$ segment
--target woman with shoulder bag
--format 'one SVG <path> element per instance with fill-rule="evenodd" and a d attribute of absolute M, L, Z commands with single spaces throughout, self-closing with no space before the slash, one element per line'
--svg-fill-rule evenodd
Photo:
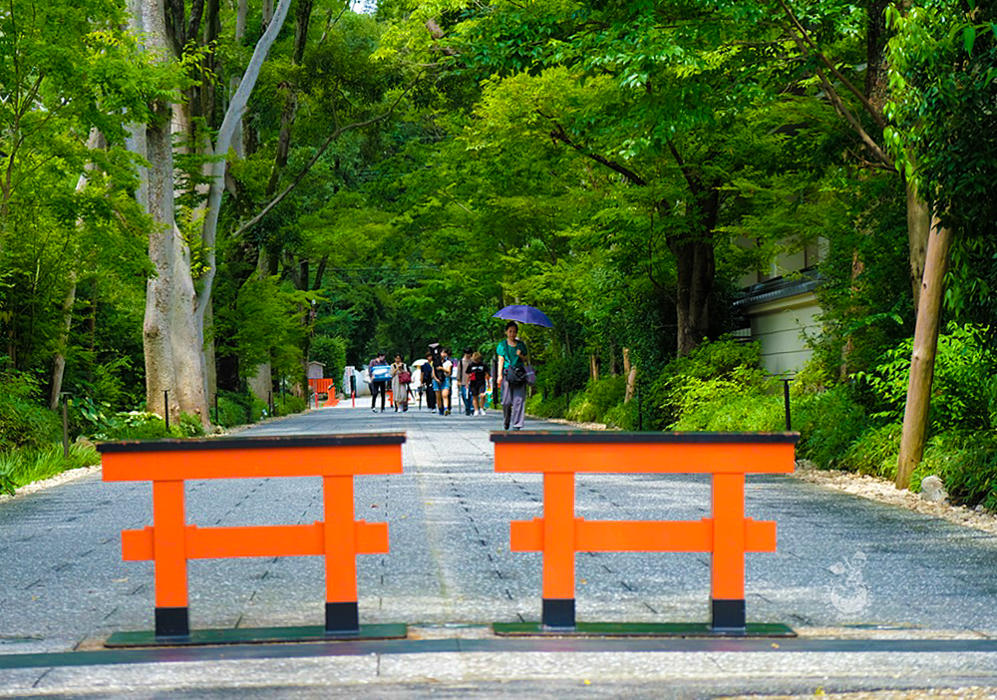
<path fill-rule="evenodd" d="M 411 374 L 408 366 L 404 363 L 400 354 L 396 354 L 394 362 L 391 366 L 391 375 L 392 393 L 395 412 L 401 406 L 403 412 L 407 412 L 408 406 L 408 396 L 411 379 Z"/>
<path fill-rule="evenodd" d="M 505 329 L 506 338 L 499 342 L 497 347 L 498 363 L 498 380 L 501 384 L 504 429 L 508 430 L 511 425 L 514 430 L 522 429 L 525 417 L 525 406 L 527 386 L 526 366 L 527 348 L 525 342 L 516 338 L 519 325 L 510 320 Z"/>

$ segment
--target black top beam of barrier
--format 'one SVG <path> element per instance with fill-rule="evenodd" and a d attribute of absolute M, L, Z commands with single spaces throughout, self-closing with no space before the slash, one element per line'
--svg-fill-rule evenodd
<path fill-rule="evenodd" d="M 97 451 L 104 453 L 194 451 L 246 449 L 269 449 L 277 447 L 369 446 L 401 444 L 406 441 L 406 433 L 372 433 L 368 434 L 346 434 L 303 436 L 262 436 L 227 438 L 187 439 L 174 439 L 143 441 L 127 441 L 97 444 Z"/>
<path fill-rule="evenodd" d="M 670 444 L 697 443 L 717 443 L 758 444 L 763 443 L 796 444 L 800 436 L 795 432 L 765 433 L 677 432 L 650 433 L 646 432 L 590 431 L 531 431 L 499 432 L 491 432 L 490 439 L 495 443 L 536 444 L 548 443 L 599 444 L 632 443 Z"/>

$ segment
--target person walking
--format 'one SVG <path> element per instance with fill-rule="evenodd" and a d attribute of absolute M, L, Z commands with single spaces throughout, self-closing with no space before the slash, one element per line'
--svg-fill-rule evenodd
<path fill-rule="evenodd" d="M 403 412 L 407 412 L 408 408 L 410 385 L 412 378 L 411 372 L 408 366 L 403 360 L 400 354 L 396 354 L 393 364 L 391 366 L 391 374 L 392 378 L 391 382 L 393 399 L 395 404 L 395 412 L 400 405 Z"/>
<path fill-rule="evenodd" d="M 525 417 L 525 406 L 527 386 L 525 379 L 519 381 L 515 375 L 514 368 L 525 365 L 525 359 L 528 353 L 525 342 L 517 338 L 518 324 L 510 320 L 505 329 L 505 338 L 498 343 L 497 350 L 498 360 L 497 381 L 501 382 L 504 429 L 508 430 L 511 425 L 514 430 L 522 429 Z"/>
<path fill-rule="evenodd" d="M 451 409 L 451 373 L 453 364 L 449 357 L 449 348 L 442 348 L 438 354 L 434 354 L 434 362 L 433 389 L 436 395 L 436 402 L 437 410 L 440 415 L 450 415 Z"/>
<path fill-rule="evenodd" d="M 371 396 L 372 397 L 371 406 L 372 412 L 377 412 L 376 403 L 379 393 L 381 398 L 381 405 L 380 412 L 384 412 L 388 381 L 391 379 L 390 364 L 386 361 L 384 352 L 379 352 L 375 358 L 371 360 L 368 366 L 368 373 L 370 378 Z"/>
<path fill-rule="evenodd" d="M 468 369 L 471 364 L 472 352 L 471 348 L 465 348 L 461 359 L 458 364 L 457 375 L 460 396 L 465 416 L 471 416 L 473 411 L 473 403 L 472 394 L 470 388 L 470 379 L 468 373 Z"/>
<path fill-rule="evenodd" d="M 419 366 L 422 386 L 426 396 L 426 406 L 431 411 L 436 411 L 436 402 L 435 393 L 433 389 L 433 374 L 434 364 L 433 366 L 434 353 L 430 351 L 426 355 L 426 362 Z"/>
<path fill-rule="evenodd" d="M 473 415 L 477 416 L 485 415 L 485 398 L 488 375 L 487 367 L 480 352 L 476 351 L 472 355 L 467 369 L 468 379 L 468 391 L 472 399 L 473 407 Z"/>

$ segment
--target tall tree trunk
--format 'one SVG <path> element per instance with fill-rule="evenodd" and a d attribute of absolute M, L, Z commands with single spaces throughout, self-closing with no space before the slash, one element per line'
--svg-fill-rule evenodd
<path fill-rule="evenodd" d="M 197 415 L 205 425 L 208 420 L 202 361 L 201 333 L 194 321 L 195 297 L 193 280 L 191 276 L 189 250 L 175 222 L 174 195 L 172 105 L 161 101 L 154 104 L 152 120 L 145 130 L 146 151 L 143 155 L 150 164 L 148 171 L 148 211 L 154 223 L 149 239 L 149 255 L 156 272 L 147 282 L 146 309 L 143 325 L 147 403 L 148 410 L 163 414 L 167 410 L 166 395 L 168 391 L 169 410 L 174 416 L 182 412 Z M 140 23 L 148 50 L 166 60 L 171 54 L 164 10 L 163 0 L 142 0 Z"/>
<path fill-rule="evenodd" d="M 237 43 L 241 44 L 245 35 L 248 11 L 248 0 L 238 0 L 235 29 L 235 38 Z M 232 144 L 233 151 L 238 158 L 244 158 L 246 154 L 244 123 L 240 119 L 236 126 Z M 238 76 L 231 76 L 229 83 L 229 94 L 235 94 L 238 88 L 239 80 Z"/>
<path fill-rule="evenodd" d="M 59 404 L 59 397 L 61 393 L 65 367 L 65 354 L 72 325 L 73 310 L 75 302 L 77 282 L 77 272 L 74 264 L 68 272 L 69 283 L 62 307 L 63 321 L 60 331 L 57 348 L 53 361 L 53 365 L 49 406 L 51 410 L 56 410 Z"/>
<path fill-rule="evenodd" d="M 713 242 L 700 239 L 687 239 L 669 244 L 676 260 L 677 270 L 676 310 L 677 322 L 677 356 L 686 356 L 703 341 L 709 330 L 709 301 L 712 293 L 715 273 L 715 262 Z"/>
<path fill-rule="evenodd" d="M 202 287 L 194 313 L 194 320 L 201 340 L 203 341 L 207 311 L 211 303 L 211 296 L 216 267 L 215 255 L 218 220 L 225 187 L 225 177 L 228 151 L 240 124 L 263 63 L 282 26 L 292 0 L 280 0 L 275 13 L 266 30 L 257 42 L 255 49 L 238 87 L 229 104 L 216 138 L 213 153 L 221 157 L 211 164 L 211 181 L 202 231 L 202 242 L 206 253 L 206 271 L 201 279 Z M 202 366 L 202 382 L 207 376 L 206 365 L 207 359 L 203 353 L 199 353 Z M 209 388 L 205 385 L 201 389 L 206 395 Z"/>
<path fill-rule="evenodd" d="M 919 195 L 917 185 L 911 180 L 907 180 L 905 184 L 907 211 L 906 209 L 909 251 L 909 268 L 915 314 L 918 312 L 922 290 L 922 279 L 925 268 L 928 243 L 932 225 L 931 212 L 928 203 Z"/>
<path fill-rule="evenodd" d="M 49 406 L 53 411 L 58 407 L 65 367 L 65 353 L 68 346 L 76 295 L 78 272 L 75 261 L 68 261 L 68 287 L 62 306 L 63 320 L 56 343 L 56 350 L 53 363 Z M 88 138 L 87 147 L 89 151 L 104 147 L 104 140 L 102 134 L 96 129 L 92 129 Z M 93 168 L 92 163 L 88 163 L 79 178 L 75 190 L 80 193 L 86 186 L 88 179 L 87 173 Z M 77 227 L 83 225 L 81 221 L 77 220 Z"/>
<path fill-rule="evenodd" d="M 911 474 L 922 458 L 927 431 L 931 391 L 944 287 L 944 281 L 952 235 L 951 229 L 943 226 L 935 213 L 932 217 L 917 314 L 909 380 L 896 479 L 896 487 L 902 489 L 909 487 Z"/>

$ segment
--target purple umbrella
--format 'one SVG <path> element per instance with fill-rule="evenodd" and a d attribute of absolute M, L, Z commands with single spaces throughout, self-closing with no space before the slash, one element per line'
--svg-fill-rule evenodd
<path fill-rule="evenodd" d="M 534 307 L 526 305 L 510 305 L 503 308 L 492 316 L 493 317 L 546 327 L 552 327 L 553 323 L 543 312 Z"/>

